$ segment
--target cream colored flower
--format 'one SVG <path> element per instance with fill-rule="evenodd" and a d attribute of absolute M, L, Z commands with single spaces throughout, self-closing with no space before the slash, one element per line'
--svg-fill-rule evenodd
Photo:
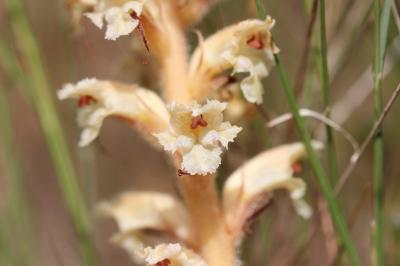
<path fill-rule="evenodd" d="M 234 73 L 249 73 L 249 76 L 245 78 L 241 81 L 241 88 L 246 99 L 250 102 L 259 104 L 262 103 L 263 88 L 260 79 L 269 75 L 269 70 L 274 64 L 273 54 L 279 52 L 279 50 L 273 43 L 270 31 L 276 22 L 269 17 L 265 21 L 253 20 L 240 23 L 229 48 L 223 52 L 222 57 L 232 64 Z"/>
<path fill-rule="evenodd" d="M 247 162 L 232 174 L 227 180 L 224 186 L 223 195 L 223 201 L 226 218 L 231 227 L 239 232 L 249 217 L 250 217 L 261 207 L 260 204 L 265 204 L 269 199 L 273 190 L 283 188 L 289 190 L 291 199 L 298 214 L 304 218 L 310 217 L 312 213 L 311 209 L 303 199 L 305 193 L 306 185 L 302 179 L 294 177 L 293 165 L 306 155 L 305 146 L 300 143 L 294 143 L 281 146 L 264 152 Z M 313 147 L 321 149 L 322 144 L 315 142 Z"/>
<path fill-rule="evenodd" d="M 213 100 L 202 106 L 196 103 L 186 105 L 180 104 L 172 104 L 170 107 L 171 116 L 169 129 L 156 135 L 160 143 L 166 151 L 173 153 L 177 151 L 182 152 L 182 161 L 181 170 L 189 174 L 197 174 L 204 175 L 215 172 L 221 162 L 222 147 L 227 148 L 230 141 L 231 143 L 241 130 L 241 127 L 233 126 L 228 122 L 223 122 L 223 112 L 228 104 Z"/>
<path fill-rule="evenodd" d="M 162 131 L 167 125 L 169 118 L 169 114 L 163 102 L 158 95 L 151 91 L 139 87 L 135 85 L 129 85 L 93 79 L 85 79 L 75 84 L 66 84 L 58 93 L 58 98 L 62 100 L 69 98 L 78 99 L 78 105 L 79 109 L 78 116 L 78 123 L 83 129 L 80 140 L 79 146 L 85 146 L 92 142 L 98 135 L 104 119 L 109 116 L 113 116 L 120 117 L 135 123 L 136 127 L 144 131 L 146 135 Z"/>
<path fill-rule="evenodd" d="M 269 75 L 269 70 L 274 64 L 274 60 L 273 55 L 279 52 L 279 50 L 272 41 L 272 36 L 270 31 L 274 25 L 274 20 L 269 17 L 264 21 L 255 19 L 250 20 L 246 20 L 226 28 L 218 32 L 199 44 L 199 48 L 195 52 L 191 60 L 190 69 L 190 73 L 193 79 L 191 87 L 195 94 L 202 93 L 195 90 L 204 90 L 204 81 L 207 86 L 211 86 L 214 79 L 220 75 L 224 75 L 224 70 L 233 69 L 233 74 L 238 73 L 248 73 L 248 76 L 243 78 L 240 82 L 241 89 L 245 97 L 249 102 L 260 104 L 262 100 L 263 91 L 261 79 Z"/>
<path fill-rule="evenodd" d="M 141 254 L 142 257 L 148 266 L 158 265 L 163 266 L 205 266 L 207 265 L 203 259 L 198 255 L 191 250 L 187 249 L 179 244 L 160 244 L 153 248 L 149 247 L 144 248 Z"/>
<path fill-rule="evenodd" d="M 130 34 L 139 24 L 139 18 L 141 15 L 143 10 L 144 0 L 133 0 L 129 1 L 125 0 L 98 0 L 93 12 L 84 13 L 100 30 L 103 26 L 103 20 L 105 20 L 107 25 L 106 33 L 105 34 L 105 38 L 111 40 L 115 40 L 121 36 Z"/>
<path fill-rule="evenodd" d="M 100 215 L 114 218 L 118 225 L 119 229 L 119 233 L 113 237 L 114 241 L 126 249 L 135 261 L 141 261 L 143 245 L 146 240 L 145 230 L 155 230 L 165 234 L 178 240 L 185 241 L 189 238 L 189 229 L 187 213 L 182 204 L 173 197 L 166 194 L 153 192 L 130 192 L 121 195 L 111 202 L 105 202 L 98 205 L 98 212 Z"/>

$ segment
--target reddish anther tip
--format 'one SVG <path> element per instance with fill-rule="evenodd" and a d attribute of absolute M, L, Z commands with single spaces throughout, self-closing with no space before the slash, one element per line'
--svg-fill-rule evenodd
<path fill-rule="evenodd" d="M 171 263 L 169 259 L 165 259 L 161 261 L 156 263 L 154 266 L 169 266 Z"/>
<path fill-rule="evenodd" d="M 78 102 L 77 104 L 79 108 L 80 108 L 93 104 L 91 103 L 95 103 L 98 101 L 95 98 L 89 95 L 83 95 L 85 96 L 80 96 L 79 100 L 78 98 Z"/>
<path fill-rule="evenodd" d="M 296 162 L 292 164 L 292 169 L 294 174 L 298 174 L 302 171 L 302 167 L 300 163 L 298 162 Z"/>
<path fill-rule="evenodd" d="M 253 48 L 256 49 L 260 50 L 264 48 L 264 44 L 262 40 L 260 35 L 258 34 L 254 35 L 247 41 L 247 43 L 248 45 Z"/>
<path fill-rule="evenodd" d="M 192 122 L 190 126 L 192 130 L 193 129 L 196 129 L 198 126 L 205 127 L 208 125 L 207 121 L 204 120 L 202 115 L 200 115 L 192 118 Z"/>

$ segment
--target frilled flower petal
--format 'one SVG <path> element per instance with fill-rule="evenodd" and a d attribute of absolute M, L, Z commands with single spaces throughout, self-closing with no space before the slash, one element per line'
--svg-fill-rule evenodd
<path fill-rule="evenodd" d="M 163 133 L 155 134 L 155 135 L 158 139 L 159 143 L 163 146 L 165 150 L 173 153 L 179 149 L 181 148 L 185 151 L 189 150 L 193 147 L 194 143 L 194 139 L 183 135 L 177 137 L 173 135 L 168 132 L 161 132 Z"/>
<path fill-rule="evenodd" d="M 144 1 L 111 1 L 99 0 L 96 6 L 94 12 L 89 12 L 85 14 L 97 27 L 102 28 L 104 19 L 106 21 L 107 27 L 105 38 L 111 40 L 115 40 L 119 37 L 130 33 L 138 26 L 139 22 L 138 18 L 141 14 L 143 10 Z"/>
<path fill-rule="evenodd" d="M 223 122 L 223 112 L 227 106 L 226 103 L 222 103 L 216 100 L 212 100 L 203 105 L 197 103 L 183 104 L 172 104 L 169 108 L 171 114 L 170 125 L 168 130 L 156 135 L 160 143 L 166 151 L 173 153 L 178 151 L 182 157 L 181 170 L 189 174 L 195 175 L 197 174 L 204 175 L 214 173 L 220 164 L 222 151 L 221 146 L 227 149 L 229 141 L 231 143 L 241 130 L 240 127 L 233 126 L 228 122 Z"/>
<path fill-rule="evenodd" d="M 254 75 L 250 75 L 242 80 L 240 85 L 242 90 L 243 94 L 247 101 L 254 103 L 261 104 L 263 101 L 263 88 L 260 80 L 258 76 Z"/>
<path fill-rule="evenodd" d="M 207 93 L 212 84 L 214 79 L 226 74 L 226 70 L 232 70 L 232 74 L 237 73 L 248 73 L 249 76 L 244 78 L 240 84 L 246 99 L 251 103 L 262 103 L 262 92 L 261 79 L 269 74 L 269 70 L 274 64 L 274 60 L 273 55 L 279 52 L 272 40 L 271 30 L 275 21 L 268 17 L 265 21 L 253 19 L 244 21 L 226 28 L 220 31 L 203 41 L 195 52 L 191 60 L 190 67 L 191 82 L 190 89 L 194 91 L 194 95 L 203 95 L 207 97 Z"/>
<path fill-rule="evenodd" d="M 206 262 L 198 255 L 191 250 L 188 249 L 179 244 L 161 244 L 153 248 L 149 247 L 144 248 L 140 255 L 148 266 L 158 265 L 181 266 L 207 266 Z M 160 264 L 164 262 L 166 264 Z"/>
<path fill-rule="evenodd" d="M 249 76 L 245 77 L 240 83 L 240 86 L 245 98 L 250 102 L 253 103 L 261 104 L 263 100 L 262 95 L 263 97 L 263 89 L 262 84 L 260 79 L 264 77 L 268 76 L 268 71 L 264 63 L 259 62 L 255 64 L 249 58 L 245 57 L 239 56 L 236 61 L 236 65 L 234 71 L 238 73 L 249 73 Z M 235 59 L 232 60 L 235 62 Z"/>
<path fill-rule="evenodd" d="M 130 33 L 138 26 L 139 22 L 137 19 L 132 19 L 130 15 L 119 8 L 112 8 L 107 11 L 105 16 L 105 20 L 107 24 L 107 28 L 105 38 L 109 40 L 115 40 L 119 37 L 124 35 L 128 35 Z"/>
<path fill-rule="evenodd" d="M 216 130 L 212 130 L 208 132 L 202 137 L 201 142 L 204 145 L 211 145 L 219 142 L 224 148 L 228 148 L 228 143 L 233 142 L 237 135 L 242 129 L 242 128 L 236 126 L 232 126 L 229 122 L 223 122 Z"/>
<path fill-rule="evenodd" d="M 201 145 L 195 145 L 189 152 L 184 154 L 183 156 L 181 168 L 184 171 L 191 174 L 195 174 L 206 175 L 215 172 L 221 163 L 221 159 L 222 149 L 218 147 L 210 149 L 205 148 Z"/>
<path fill-rule="evenodd" d="M 232 227 L 240 231 L 240 229 L 246 221 L 260 206 L 257 206 L 259 201 L 264 203 L 263 198 L 267 196 L 269 197 L 269 193 L 276 189 L 285 188 L 289 191 L 295 207 L 298 214 L 307 219 L 311 214 L 311 210 L 302 198 L 305 194 L 306 187 L 304 181 L 298 178 L 294 178 L 292 166 L 297 161 L 306 156 L 305 146 L 300 143 L 294 143 L 281 146 L 264 152 L 247 162 L 237 170 L 229 177 L 224 186 L 223 199 L 224 209 L 227 221 L 230 222 Z M 315 141 L 314 146 L 319 149 L 322 145 Z"/>
<path fill-rule="evenodd" d="M 158 95 L 153 92 L 134 85 L 129 85 L 93 79 L 85 79 L 75 84 L 66 84 L 58 93 L 58 98 L 62 100 L 69 98 L 78 99 L 79 112 L 78 113 L 78 123 L 83 129 L 79 145 L 86 146 L 97 137 L 104 119 L 109 116 L 121 117 L 129 121 L 134 122 L 136 127 L 146 132 L 146 134 L 159 132 L 166 128 L 169 118 L 169 114 L 163 102 Z"/>
<path fill-rule="evenodd" d="M 193 116 L 195 116 L 202 115 L 205 121 L 207 121 L 209 127 L 212 128 L 216 128 L 220 126 L 223 121 L 223 112 L 226 108 L 228 104 L 224 102 L 220 102 L 216 100 L 207 100 L 206 104 L 201 107 L 197 112 L 193 112 Z"/>
<path fill-rule="evenodd" d="M 166 194 L 153 192 L 132 192 L 130 193 L 124 193 L 111 202 L 104 202 L 98 205 L 98 213 L 103 216 L 114 218 L 118 225 L 119 229 L 119 233 L 114 237 L 114 241 L 126 249 L 135 260 L 137 260 L 137 254 L 143 246 L 142 237 L 145 230 L 155 230 L 160 231 L 182 240 L 187 240 L 189 233 L 188 219 L 187 214 L 182 204 L 174 198 Z"/>

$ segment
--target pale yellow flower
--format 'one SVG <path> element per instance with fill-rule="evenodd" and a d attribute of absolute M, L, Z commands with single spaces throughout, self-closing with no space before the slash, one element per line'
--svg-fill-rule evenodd
<path fill-rule="evenodd" d="M 228 149 L 228 143 L 233 141 L 242 128 L 233 126 L 228 122 L 223 122 L 223 112 L 228 104 L 213 100 L 202 106 L 196 103 L 188 104 L 172 104 L 169 109 L 171 114 L 170 125 L 167 131 L 155 135 L 166 151 L 173 153 L 179 151 L 182 155 L 182 159 L 181 170 L 189 174 L 197 174 L 204 175 L 215 172 L 221 162 L 222 147 Z"/>
<path fill-rule="evenodd" d="M 279 50 L 272 41 L 272 36 L 270 31 L 274 25 L 275 21 L 268 17 L 265 21 L 254 19 L 246 20 L 223 29 L 205 40 L 200 42 L 199 47 L 195 52 L 191 60 L 190 67 L 190 73 L 193 81 L 191 87 L 195 95 L 203 93 L 195 90 L 210 90 L 204 86 L 212 87 L 213 80 L 221 75 L 224 75 L 226 70 L 233 69 L 232 74 L 239 73 L 246 73 L 249 75 L 241 79 L 240 84 L 241 89 L 245 97 L 249 102 L 260 104 L 262 100 L 263 91 L 261 79 L 269 75 L 269 70 L 274 64 L 274 59 L 273 55 L 279 52 Z"/>
<path fill-rule="evenodd" d="M 146 230 L 154 230 L 181 241 L 186 241 L 189 237 L 189 233 L 188 217 L 183 205 L 173 197 L 166 194 L 153 192 L 131 192 L 129 193 L 124 193 L 112 201 L 99 204 L 98 211 L 100 215 L 114 218 L 119 228 L 119 233 L 114 236 L 113 240 L 124 248 L 131 256 L 136 261 L 141 261 L 143 257 L 142 249 L 146 241 Z"/>
<path fill-rule="evenodd" d="M 163 102 L 158 95 L 149 90 L 141 88 L 135 85 L 129 85 L 107 81 L 101 81 L 94 79 L 85 79 L 75 84 L 66 84 L 58 93 L 58 98 L 62 100 L 69 98 L 77 99 L 79 108 L 78 115 L 78 125 L 83 128 L 80 140 L 79 146 L 85 146 L 92 142 L 98 135 L 103 122 L 106 117 L 111 116 L 120 117 L 135 124 L 136 127 L 144 131 L 147 135 L 158 132 L 165 128 L 169 119 L 169 114 Z"/>
<path fill-rule="evenodd" d="M 130 34 L 139 24 L 139 18 L 142 13 L 145 0 L 98 0 L 94 8 L 94 11 L 85 13 L 85 14 L 98 28 L 102 29 L 104 24 L 103 20 L 105 20 L 107 27 L 105 35 L 105 39 L 114 40 L 121 36 Z"/>
<path fill-rule="evenodd" d="M 223 202 L 226 219 L 232 228 L 238 232 L 240 232 L 247 219 L 253 215 L 260 208 L 269 201 L 272 191 L 278 189 L 286 189 L 290 192 L 290 196 L 293 201 L 294 207 L 298 214 L 304 218 L 308 218 L 312 215 L 312 210 L 304 200 L 306 185 L 302 179 L 294 177 L 293 165 L 306 156 L 305 146 L 301 143 L 294 143 L 281 146 L 264 152 L 251 159 L 233 173 L 227 180 L 224 186 L 223 195 Z M 315 142 L 314 147 L 319 149 L 323 146 L 319 143 Z"/>
<path fill-rule="evenodd" d="M 149 247 L 144 248 L 141 254 L 142 257 L 148 266 L 158 265 L 163 266 L 206 266 L 206 263 L 201 257 L 191 250 L 188 249 L 179 244 L 160 244 L 153 248 Z"/>

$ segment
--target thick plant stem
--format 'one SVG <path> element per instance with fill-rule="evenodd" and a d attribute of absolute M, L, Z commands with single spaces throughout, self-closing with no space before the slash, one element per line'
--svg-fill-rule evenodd
<path fill-rule="evenodd" d="M 281 64 L 279 55 L 275 55 L 275 59 L 283 86 L 285 94 L 286 94 L 290 108 L 293 114 L 297 128 L 303 140 L 305 146 L 314 172 L 318 180 L 321 189 L 328 204 L 338 234 L 352 261 L 353 265 L 361 266 L 361 262 L 358 255 L 355 247 L 351 238 L 350 233 L 344 219 L 325 173 L 321 162 L 311 143 L 311 139 L 304 122 L 299 112 L 292 86 L 289 82 L 285 71 L 282 64 Z"/>
<path fill-rule="evenodd" d="M 190 95 L 188 89 L 188 60 L 187 45 L 183 30 L 179 24 L 176 12 L 168 1 L 160 0 L 158 4 L 160 13 L 160 19 L 161 23 L 154 24 L 144 19 L 143 24 L 146 36 L 150 48 L 150 52 L 156 56 L 161 65 L 161 71 L 160 75 L 164 91 L 164 96 L 167 102 L 175 101 L 176 102 L 188 102 L 190 99 Z"/>
<path fill-rule="evenodd" d="M 215 175 L 199 176 L 184 175 L 178 178 L 190 215 L 192 226 L 197 244 L 201 254 L 208 264 L 208 266 L 234 266 L 236 262 L 235 253 L 234 240 L 227 227 L 220 207 L 220 203 L 215 182 Z"/>
<path fill-rule="evenodd" d="M 326 116 L 330 119 L 330 99 L 329 76 L 328 67 L 327 44 L 326 30 L 325 13 L 325 0 L 320 0 L 320 27 L 321 49 L 321 67 L 322 83 L 323 100 L 325 107 L 327 111 Z M 337 162 L 336 158 L 334 137 L 332 128 L 326 124 L 327 147 L 328 159 L 328 171 L 332 184 L 336 184 L 338 177 L 337 166 Z"/>
<path fill-rule="evenodd" d="M 380 266 L 384 265 L 382 234 L 383 224 L 383 147 L 382 126 L 378 130 L 375 140 L 374 147 L 374 198 L 375 220 L 373 231 L 373 237 L 375 261 L 373 265 Z M 374 25 L 374 40 L 375 44 L 374 65 L 374 74 L 375 96 L 375 119 L 378 120 L 382 112 L 382 65 L 381 46 L 380 1 L 376 0 L 374 2 L 374 16 L 375 20 Z"/>

